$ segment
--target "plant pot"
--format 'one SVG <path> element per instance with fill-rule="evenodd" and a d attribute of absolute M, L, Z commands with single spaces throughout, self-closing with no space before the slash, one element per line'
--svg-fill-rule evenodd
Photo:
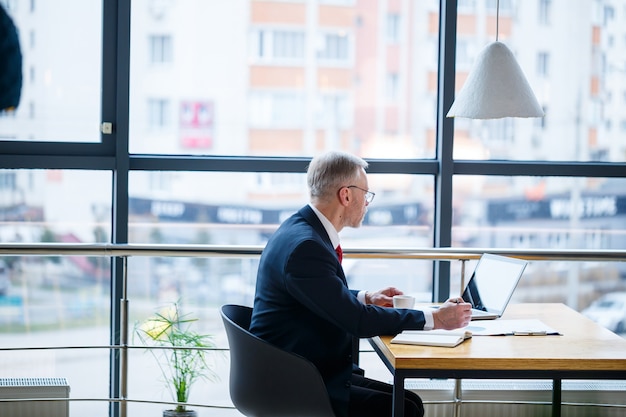
<path fill-rule="evenodd" d="M 164 410 L 163 413 L 163 417 L 195 417 L 197 416 L 197 412 L 193 410 L 178 411 L 174 410 Z"/>

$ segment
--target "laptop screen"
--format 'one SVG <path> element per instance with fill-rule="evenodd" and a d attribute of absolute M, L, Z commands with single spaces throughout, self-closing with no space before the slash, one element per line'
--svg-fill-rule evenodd
<path fill-rule="evenodd" d="M 479 261 L 473 274 L 468 283 L 463 295 L 464 300 L 471 303 L 473 307 L 479 310 L 487 311 L 501 314 L 506 307 L 511 297 L 528 262 L 524 260 L 496 255 L 490 254 L 483 254 Z"/>

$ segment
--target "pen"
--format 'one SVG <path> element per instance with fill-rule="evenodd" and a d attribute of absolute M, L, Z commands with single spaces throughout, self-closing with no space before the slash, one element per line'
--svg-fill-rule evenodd
<path fill-rule="evenodd" d="M 517 336 L 544 336 L 548 333 L 544 330 L 517 330 L 519 331 L 514 331 L 513 334 Z"/>

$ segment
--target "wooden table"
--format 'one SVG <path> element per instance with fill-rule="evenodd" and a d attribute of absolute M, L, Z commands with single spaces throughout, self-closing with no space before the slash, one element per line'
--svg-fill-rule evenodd
<path fill-rule="evenodd" d="M 515 304 L 509 306 L 502 319 L 539 319 L 550 327 L 560 332 L 561 336 L 476 336 L 453 348 L 390 344 L 391 336 L 370 338 L 370 343 L 393 375 L 394 396 L 393 403 L 393 417 L 404 417 L 403 387 L 406 378 L 453 378 L 459 380 L 466 378 L 483 379 L 553 379 L 552 416 L 559 417 L 561 410 L 561 380 L 566 379 L 609 379 L 626 380 L 626 340 L 600 326 L 574 310 L 562 304 Z"/>

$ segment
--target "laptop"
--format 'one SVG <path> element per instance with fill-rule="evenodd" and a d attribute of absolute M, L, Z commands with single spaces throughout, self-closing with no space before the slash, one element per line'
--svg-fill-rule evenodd
<path fill-rule="evenodd" d="M 508 304 L 528 262 L 520 259 L 485 253 L 481 257 L 463 293 L 462 298 L 472 305 L 472 320 L 495 319 L 501 317 Z"/>

